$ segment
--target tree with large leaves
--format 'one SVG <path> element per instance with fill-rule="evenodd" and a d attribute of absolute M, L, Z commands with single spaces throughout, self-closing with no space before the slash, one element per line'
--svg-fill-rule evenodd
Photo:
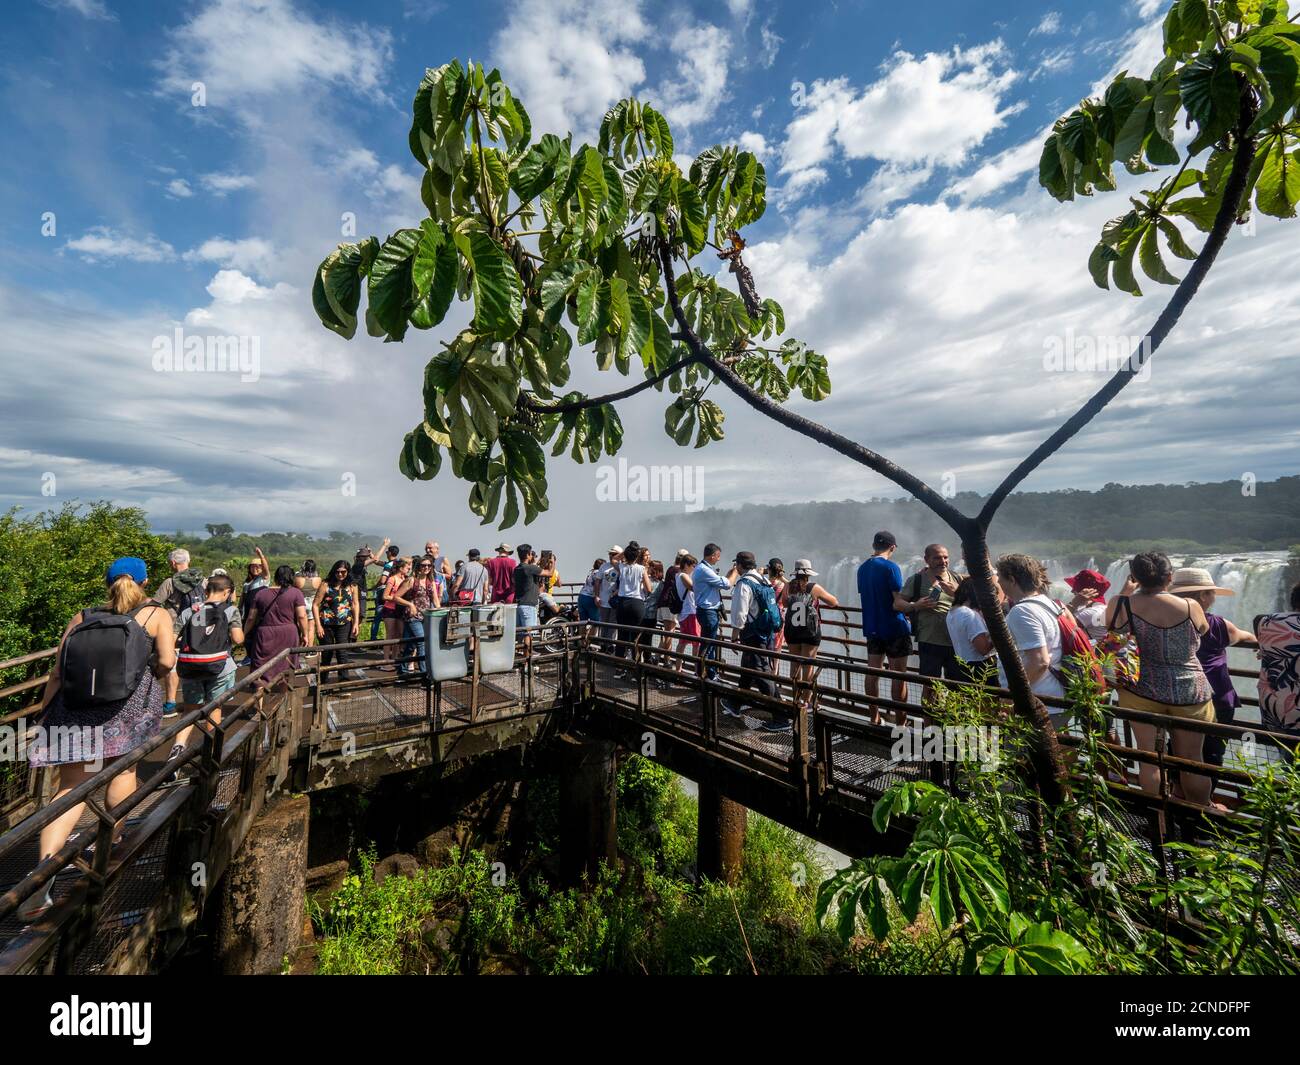
<path fill-rule="evenodd" d="M 1164 23 L 1164 56 L 1147 77 L 1120 73 L 1100 98 L 1088 99 L 1056 123 L 1043 148 L 1039 181 L 1059 201 L 1117 189 L 1116 162 L 1131 174 L 1174 171 L 1104 228 L 1087 265 L 1097 284 L 1139 296 L 1138 268 L 1151 282 L 1178 286 L 1143 343 L 1124 367 L 1001 482 L 978 515 L 966 515 L 914 473 L 786 406 L 793 392 L 814 403 L 831 392 L 828 361 L 804 342 L 786 336 L 782 307 L 760 295 L 744 259 L 744 230 L 765 212 L 766 175 L 754 153 L 723 145 L 705 149 L 685 171 L 675 162 L 670 124 L 651 104 L 625 99 L 606 112 L 595 146 L 547 132 L 534 141 L 528 113 L 497 72 L 454 61 L 426 72 L 414 99 L 409 148 L 424 172 L 421 195 L 429 217 L 386 238 L 339 245 L 317 269 L 312 301 L 324 325 L 348 339 L 355 334 L 363 286 L 367 332 L 393 342 L 441 323 L 455 298 L 472 303 L 472 320 L 429 361 L 424 380 L 424 417 L 402 443 L 398 466 L 409 479 L 432 479 L 449 458 L 453 475 L 470 483 L 469 506 L 485 523 L 530 521 L 547 509 L 546 454 L 590 462 L 618 451 L 623 435 L 615 403 L 649 389 L 671 392 L 664 430 L 678 445 L 702 447 L 724 435 L 718 384 L 767 417 L 889 478 L 929 507 L 960 536 L 994 645 L 1006 667 L 1016 710 L 1036 725 L 1033 773 L 1045 799 L 1059 802 L 1066 787 L 1059 747 L 1043 706 L 1032 694 L 998 604 L 986 533 L 1004 497 L 1112 401 L 1162 343 L 1201 283 L 1234 224 L 1256 211 L 1291 218 L 1300 199 L 1300 26 L 1291 21 L 1285 0 L 1174 0 Z M 629 386 L 600 396 L 565 390 L 578 346 L 592 349 L 597 367 L 633 379 Z M 1165 254 L 1191 262 L 1181 281 L 1166 266 Z M 736 290 L 721 283 L 710 257 L 726 262 Z M 1205 234 L 1195 251 L 1185 224 Z"/>

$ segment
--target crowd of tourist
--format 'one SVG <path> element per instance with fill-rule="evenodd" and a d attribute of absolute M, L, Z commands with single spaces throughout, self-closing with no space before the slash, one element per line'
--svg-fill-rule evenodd
<path fill-rule="evenodd" d="M 555 552 L 501 542 L 485 562 L 476 548 L 454 564 L 431 539 L 420 554 L 405 556 L 386 539 L 376 554 L 367 545 L 320 575 L 314 560 L 274 568 L 258 549 L 236 596 L 236 580 L 223 568 L 201 574 L 183 548 L 170 553 L 169 572 L 151 596 L 144 560 L 119 558 L 106 570 L 107 603 L 80 611 L 68 622 L 39 707 L 46 731 L 64 727 L 73 740 L 58 750 L 35 748 L 31 764 L 61 767 L 57 799 L 103 765 L 151 741 L 180 698 L 190 706 L 211 703 L 236 683 L 235 650 L 242 646 L 255 687 L 264 688 L 298 663 L 293 650 L 319 646 L 322 667 L 338 667 L 343 679 L 364 677 L 352 656 L 371 609 L 370 639 L 385 635 L 383 668 L 406 674 L 422 671 L 425 614 L 442 606 L 499 605 L 514 607 L 517 633 L 526 650 L 536 630 L 552 615 L 587 625 L 589 638 L 621 663 L 620 677 L 638 660 L 655 663 L 653 684 L 668 688 L 673 673 L 718 679 L 722 643 L 728 637 L 740 647 L 740 679 L 720 703 L 724 715 L 769 732 L 790 732 L 793 715 L 815 702 L 823 608 L 840 608 L 808 559 L 798 559 L 788 573 L 780 557 L 761 565 L 752 550 L 738 550 L 724 569 L 720 544 L 706 543 L 699 556 L 681 547 L 667 566 L 635 539 L 592 561 L 569 615 L 552 594 L 561 582 Z M 1068 725 L 1070 675 L 1106 657 L 1115 704 L 1144 716 L 1129 719 L 1136 745 L 1150 752 L 1166 741 L 1177 758 L 1222 766 L 1224 739 L 1177 725 L 1181 721 L 1233 723 L 1240 703 L 1226 662 L 1228 646 L 1258 641 L 1261 727 L 1284 736 L 1300 736 L 1300 584 L 1290 591 L 1290 611 L 1260 616 L 1249 633 L 1212 612 L 1217 597 L 1234 594 L 1194 566 L 1175 570 L 1166 555 L 1147 551 L 1131 559 L 1129 577 L 1115 597 L 1102 573 L 1087 568 L 1066 579 L 1070 600 L 1053 599 L 1045 565 L 1026 554 L 1004 554 L 994 562 L 995 596 L 1020 668 L 1057 729 Z M 831 636 L 845 646 L 864 641 L 870 673 L 865 680 L 877 724 L 888 713 L 900 724 L 930 707 L 935 684 L 1008 683 L 1007 664 L 996 654 L 976 580 L 953 565 L 944 544 L 927 545 L 921 568 L 904 581 L 894 534 L 881 530 L 856 575 L 863 641 Z M 52 822 L 41 833 L 42 858 L 62 848 L 82 812 L 78 806 Z M 1211 776 L 1183 771 L 1171 782 L 1176 793 L 1196 803 L 1213 804 Z M 110 806 L 136 789 L 135 771 L 117 774 L 107 796 Z M 791 704 L 779 698 L 775 654 L 788 652 Z M 919 706 L 907 699 L 909 661 L 915 655 L 922 688 Z M 1143 789 L 1160 791 L 1159 767 L 1142 762 L 1138 774 Z M 26 901 L 21 914 L 32 918 L 50 905 L 50 890 Z M 99 751 L 76 748 L 88 725 L 103 736 Z M 188 732 L 178 736 L 171 757 L 184 753 Z M 890 681 L 887 699 L 877 689 L 881 676 Z"/>

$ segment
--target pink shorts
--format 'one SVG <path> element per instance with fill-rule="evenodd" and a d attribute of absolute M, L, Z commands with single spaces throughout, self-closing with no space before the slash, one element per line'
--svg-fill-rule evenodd
<path fill-rule="evenodd" d="M 698 649 L 698 641 L 688 637 L 698 637 L 700 633 L 698 618 L 694 613 L 680 620 L 678 631 L 681 635 L 683 646 L 689 645 L 693 651 Z"/>

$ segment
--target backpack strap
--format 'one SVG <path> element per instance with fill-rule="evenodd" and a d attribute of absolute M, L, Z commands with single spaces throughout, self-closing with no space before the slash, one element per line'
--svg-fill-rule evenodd
<path fill-rule="evenodd" d="M 1111 624 L 1108 627 L 1108 631 L 1120 631 L 1120 624 L 1119 622 L 1120 610 L 1123 609 L 1127 617 L 1127 624 L 1130 632 L 1133 630 L 1131 602 L 1128 596 L 1120 595 L 1116 600 L 1116 608 L 1111 620 Z"/>

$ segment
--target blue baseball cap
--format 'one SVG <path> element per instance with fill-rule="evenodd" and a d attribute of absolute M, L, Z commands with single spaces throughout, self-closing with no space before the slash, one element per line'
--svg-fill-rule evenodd
<path fill-rule="evenodd" d="M 143 559 L 132 556 L 117 558 L 108 568 L 106 575 L 106 583 L 112 585 L 120 576 L 129 576 L 138 584 L 144 584 L 148 576 L 147 565 Z"/>

